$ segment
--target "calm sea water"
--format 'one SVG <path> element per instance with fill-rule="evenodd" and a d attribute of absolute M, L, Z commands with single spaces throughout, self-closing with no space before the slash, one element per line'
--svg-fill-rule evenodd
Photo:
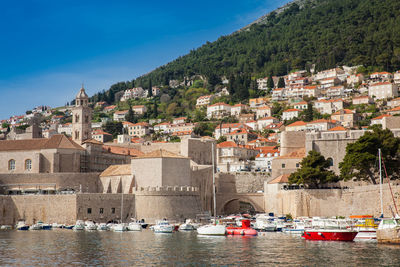
<path fill-rule="evenodd" d="M 341 242 L 306 241 L 300 238 L 281 233 L 269 233 L 265 236 L 251 237 L 206 237 L 198 236 L 193 233 L 155 234 L 151 231 L 117 233 L 113 232 L 76 232 L 62 229 L 47 231 L 0 231 L 0 266 L 72 266 L 77 265 L 101 266 L 105 265 L 110 266 L 272 266 L 276 265 L 293 266 L 400 266 L 400 246 L 380 245 L 376 243 L 353 242 L 349 243 Z"/>

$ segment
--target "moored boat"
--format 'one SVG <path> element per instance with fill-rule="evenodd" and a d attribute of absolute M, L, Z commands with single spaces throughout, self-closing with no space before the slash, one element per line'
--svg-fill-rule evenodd
<path fill-rule="evenodd" d="M 378 225 L 372 215 L 358 215 L 354 216 L 349 217 L 356 220 L 354 227 L 354 228 L 358 233 L 354 240 L 355 241 L 376 241 L 377 236 L 376 232 Z"/>
<path fill-rule="evenodd" d="M 166 220 L 160 220 L 162 221 L 157 221 L 153 228 L 154 232 L 157 233 L 173 233 L 175 226 L 171 224 Z"/>
<path fill-rule="evenodd" d="M 72 229 L 75 231 L 80 231 L 85 230 L 85 223 L 81 220 L 77 220 L 75 224 Z"/>
<path fill-rule="evenodd" d="M 305 230 L 303 236 L 306 240 L 312 240 L 331 241 L 353 241 L 356 236 L 358 232 L 354 230 L 340 229 L 312 229 L 310 230 Z"/>
<path fill-rule="evenodd" d="M 221 236 L 227 235 L 226 234 L 226 229 L 225 225 L 215 224 L 207 224 L 209 225 L 204 225 L 197 228 L 197 233 L 200 235 Z"/>
<path fill-rule="evenodd" d="M 24 220 L 19 220 L 21 221 L 18 221 L 16 225 L 16 229 L 19 230 L 24 231 L 29 230 L 29 225 L 26 224 Z"/>
<path fill-rule="evenodd" d="M 243 219 L 241 222 L 241 227 L 227 227 L 226 230 L 228 235 L 244 235 L 253 236 L 257 236 L 257 231 L 254 229 L 250 227 L 250 220 L 248 219 Z"/>
<path fill-rule="evenodd" d="M 332 241 L 353 241 L 356 236 L 358 232 L 351 228 L 351 222 L 347 220 L 343 219 L 324 219 L 316 218 L 312 221 L 313 227 L 312 229 L 305 229 L 303 236 L 306 240 L 311 240 Z"/>
<path fill-rule="evenodd" d="M 377 240 L 379 243 L 400 244 L 400 219 L 398 218 L 383 218 L 380 223 L 376 232 L 377 236 Z"/>
<path fill-rule="evenodd" d="M 119 224 L 114 224 L 112 228 L 111 227 L 112 231 L 117 232 L 124 232 L 128 230 L 127 226 L 125 225 L 127 224 L 121 223 L 117 223 Z"/>
<path fill-rule="evenodd" d="M 195 228 L 193 224 L 192 220 L 189 219 L 185 221 L 185 223 L 180 225 L 178 229 L 180 231 L 191 231 L 195 230 Z"/>
<path fill-rule="evenodd" d="M 142 231 L 143 228 L 142 227 L 140 223 L 136 222 L 130 222 L 127 227 L 129 231 Z"/>
<path fill-rule="evenodd" d="M 100 231 L 108 231 L 109 229 L 106 223 L 101 223 L 97 225 L 97 230 Z"/>
<path fill-rule="evenodd" d="M 97 225 L 92 221 L 86 221 L 85 224 L 85 230 L 88 231 L 93 231 L 97 230 Z"/>

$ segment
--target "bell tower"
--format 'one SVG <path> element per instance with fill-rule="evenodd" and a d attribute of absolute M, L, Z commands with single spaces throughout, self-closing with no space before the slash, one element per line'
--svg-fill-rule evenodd
<path fill-rule="evenodd" d="M 75 103 L 75 107 L 72 108 L 72 140 L 81 145 L 83 141 L 91 139 L 91 108 L 88 106 L 89 102 L 89 98 L 85 91 L 83 85 L 76 97 Z"/>

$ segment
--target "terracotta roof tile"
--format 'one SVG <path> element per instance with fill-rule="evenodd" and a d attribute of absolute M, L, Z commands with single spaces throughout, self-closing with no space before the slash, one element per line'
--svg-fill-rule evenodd
<path fill-rule="evenodd" d="M 0 151 L 10 151 L 29 150 L 52 149 L 62 148 L 65 149 L 73 149 L 84 150 L 84 148 L 68 138 L 64 135 L 54 135 L 48 139 L 44 138 L 36 139 L 14 140 L 8 140 L 0 141 Z"/>
<path fill-rule="evenodd" d="M 131 165 L 129 164 L 124 164 L 122 165 L 112 165 L 110 166 L 100 174 L 100 177 L 113 176 L 131 175 L 132 174 L 131 169 Z"/>
<path fill-rule="evenodd" d="M 273 181 L 268 182 L 268 184 L 272 184 L 287 183 L 289 182 L 289 178 L 290 174 L 284 174 L 282 175 L 281 175 L 272 180 Z"/>

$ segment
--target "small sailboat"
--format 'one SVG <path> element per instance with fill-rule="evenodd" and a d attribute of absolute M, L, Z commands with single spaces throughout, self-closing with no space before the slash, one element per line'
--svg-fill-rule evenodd
<path fill-rule="evenodd" d="M 214 155 L 214 143 L 212 143 L 212 165 L 213 191 L 213 202 L 214 220 L 214 224 L 210 224 L 202 226 L 197 229 L 197 233 L 200 235 L 226 235 L 226 226 L 217 224 L 216 217 L 216 193 L 215 176 Z"/>
<path fill-rule="evenodd" d="M 123 223 L 123 193 L 121 190 L 121 219 L 120 223 L 116 224 L 113 225 L 112 230 L 115 232 L 124 232 L 128 230 L 127 224 Z"/>

